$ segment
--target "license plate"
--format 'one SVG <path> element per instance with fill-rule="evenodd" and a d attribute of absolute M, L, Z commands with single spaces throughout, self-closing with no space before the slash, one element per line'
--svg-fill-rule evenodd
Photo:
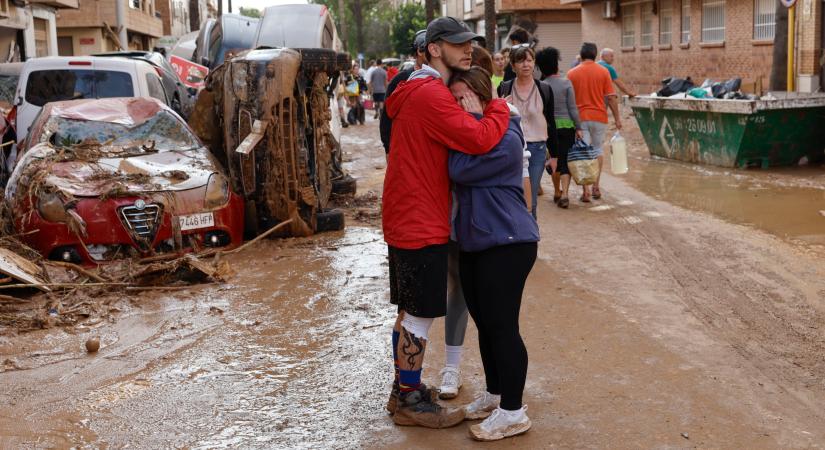
<path fill-rule="evenodd" d="M 214 218 L 213 213 L 209 212 L 210 213 L 202 213 L 182 216 L 178 216 L 180 227 L 182 231 L 211 227 L 214 226 Z"/>

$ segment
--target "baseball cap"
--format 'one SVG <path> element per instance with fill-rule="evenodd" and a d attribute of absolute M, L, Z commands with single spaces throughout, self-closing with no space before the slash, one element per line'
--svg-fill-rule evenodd
<path fill-rule="evenodd" d="M 442 40 L 452 44 L 461 44 L 472 40 L 483 41 L 483 37 L 472 32 L 463 24 L 453 17 L 440 17 L 430 22 L 426 30 L 426 42 L 427 44 Z"/>
<path fill-rule="evenodd" d="M 426 35 L 427 29 L 423 30 L 420 30 L 416 33 L 413 41 L 411 47 L 413 54 L 417 51 L 423 51 L 426 46 Z"/>

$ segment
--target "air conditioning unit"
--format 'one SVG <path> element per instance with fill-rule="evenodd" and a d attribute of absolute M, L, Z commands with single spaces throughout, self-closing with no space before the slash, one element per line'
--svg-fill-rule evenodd
<path fill-rule="evenodd" d="M 603 7 L 603 16 L 602 14 L 603 19 L 613 19 L 617 18 L 618 14 L 618 0 L 605 0 Z"/>

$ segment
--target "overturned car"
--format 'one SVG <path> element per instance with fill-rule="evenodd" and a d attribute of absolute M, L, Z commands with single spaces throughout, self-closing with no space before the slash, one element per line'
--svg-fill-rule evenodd
<path fill-rule="evenodd" d="M 5 201 L 15 214 L 14 224 L 25 243 L 50 259 L 91 265 L 122 258 L 143 257 L 200 250 L 206 247 L 232 247 L 242 243 L 243 225 L 243 200 L 231 191 L 227 178 L 214 158 L 177 114 L 157 100 L 150 98 L 112 98 L 48 103 L 32 126 L 26 148 L 7 184 Z"/>

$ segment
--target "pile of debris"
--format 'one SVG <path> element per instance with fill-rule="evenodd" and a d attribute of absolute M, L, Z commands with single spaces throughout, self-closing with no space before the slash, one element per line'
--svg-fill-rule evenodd
<path fill-rule="evenodd" d="M 759 96 L 752 94 L 746 94 L 741 91 L 742 82 L 741 78 L 736 77 L 722 81 L 715 81 L 707 78 L 700 86 L 696 86 L 690 77 L 684 78 L 669 77 L 662 80 L 662 88 L 658 91 L 652 94 L 653 97 L 664 97 L 680 99 L 689 98 L 704 99 L 711 100 L 715 99 L 726 100 L 760 100 Z"/>

